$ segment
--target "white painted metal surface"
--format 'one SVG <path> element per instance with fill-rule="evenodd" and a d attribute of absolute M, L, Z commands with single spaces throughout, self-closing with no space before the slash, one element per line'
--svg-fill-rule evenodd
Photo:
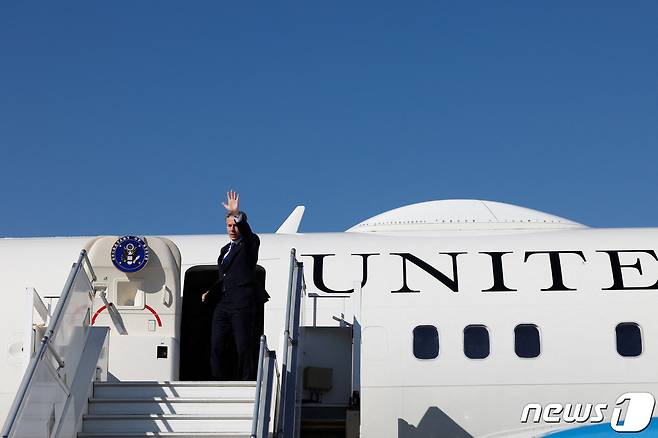
<path fill-rule="evenodd" d="M 94 415 L 109 414 L 122 414 L 128 412 L 136 414 L 181 414 L 185 415 L 202 414 L 213 414 L 220 412 L 227 414 L 250 415 L 253 409 L 253 398 L 181 398 L 152 397 L 150 398 L 115 398 L 91 398 L 89 402 L 89 413 Z"/>
<path fill-rule="evenodd" d="M 276 231 L 276 234 L 293 234 L 297 233 L 305 210 L 305 206 L 297 206 L 289 216 Z"/>
<path fill-rule="evenodd" d="M 367 221 L 345 233 L 261 235 L 260 265 L 267 269 L 266 288 L 272 297 L 266 306 L 265 332 L 270 339 L 279 339 L 283 327 L 289 249 L 295 247 L 303 264 L 308 297 L 304 302 L 304 325 L 334 327 L 350 321 L 362 329 L 353 336 L 361 341 L 354 360 L 361 372 L 353 380 L 361 392 L 361 432 L 364 437 L 413 436 L 414 432 L 436 427 L 477 436 L 530 436 L 551 426 L 544 423 L 522 425 L 519 420 L 523 404 L 532 402 L 613 403 L 618 395 L 628 391 L 647 391 L 657 395 L 658 323 L 654 316 L 658 301 L 658 289 L 646 289 L 658 281 L 658 262 L 650 253 L 658 250 L 658 229 L 591 229 L 570 221 L 523 208 L 478 201 L 445 201 L 437 204 L 408 206 Z M 45 295 L 61 286 L 75 253 L 91 238 L 53 238 L 49 239 L 0 239 L 0 259 L 10 275 L 2 275 L 0 287 L 5 293 L 5 306 L 0 307 L 0 346 L 4 355 L 0 363 L 4 412 L 25 364 L 19 347 L 24 340 L 24 302 L 21 290 L 32 286 Z M 169 238 L 181 252 L 181 274 L 193 266 L 215 264 L 218 250 L 228 239 L 218 236 L 173 236 Z M 464 357 L 463 330 L 468 324 L 485 324 L 490 331 L 491 353 L 486 359 L 475 360 Z M 615 349 L 615 326 L 620 322 L 637 322 L 642 329 L 643 353 L 637 357 L 621 357 Z M 514 326 L 519 323 L 537 324 L 541 337 L 541 355 L 535 359 L 518 358 L 514 351 Z M 413 327 L 426 324 L 438 327 L 440 346 L 438 358 L 424 361 L 413 356 Z M 561 279 L 570 290 L 551 290 L 555 269 L 547 254 L 527 254 L 544 251 L 580 251 L 584 255 L 561 254 Z M 623 281 L 636 289 L 608 290 L 616 279 L 607 250 L 619 250 Z M 496 283 L 491 252 L 506 253 L 501 257 L 503 282 L 510 291 L 488 291 Z M 164 388 L 148 397 L 166 396 L 196 397 L 194 388 L 179 387 L 174 394 Z M 411 254 L 445 276 L 441 281 L 400 254 Z M 458 279 L 455 291 L 447 284 Z M 639 263 L 643 271 L 628 266 Z M 309 302 L 314 294 L 324 298 Z M 446 253 L 461 253 L 454 259 Z M 156 403 L 152 409 L 165 409 Z"/>
<path fill-rule="evenodd" d="M 100 237 L 87 243 L 90 258 L 99 279 L 94 283 L 94 289 L 106 292 L 107 300 L 118 310 L 118 316 L 127 333 L 119 331 L 101 297 L 95 296 L 92 312 L 93 326 L 106 326 L 111 328 L 111 350 L 109 367 L 110 379 L 121 380 L 174 380 L 178 379 L 181 295 L 181 257 L 178 249 L 169 239 L 154 237 L 147 238 L 150 254 L 149 261 L 143 269 L 135 273 L 120 272 L 113 264 L 109 256 L 118 237 Z M 167 358 L 157 358 L 157 347 L 166 348 Z"/>
<path fill-rule="evenodd" d="M 564 229 L 583 228 L 584 226 L 567 219 L 539 211 L 504 203 L 479 200 L 439 200 L 419 203 L 405 206 L 382 213 L 366 220 L 347 230 L 349 232 L 411 233 L 420 234 L 427 234 L 439 231 L 472 230 L 516 230 L 539 229 Z"/>
<path fill-rule="evenodd" d="M 70 436 L 76 432 L 93 379 L 102 374 L 106 362 L 101 359 L 107 346 L 107 329 L 90 327 L 90 315 L 93 292 L 90 280 L 95 278 L 86 254 L 83 250 L 70 272 L 60 300 L 52 315 L 46 317 L 49 321 L 47 329 L 27 367 L 2 432 L 3 438 L 42 436 Z M 28 291 L 28 307 L 37 303 L 36 310 L 43 317 L 46 310 L 33 289 Z M 26 344 L 31 352 L 30 340 L 26 339 Z"/>
<path fill-rule="evenodd" d="M 128 381 L 124 382 L 96 382 L 94 386 L 94 398 L 114 398 L 149 397 L 172 398 L 176 397 L 189 398 L 236 399 L 248 399 L 253 400 L 255 388 L 254 382 L 157 382 Z"/>
<path fill-rule="evenodd" d="M 105 437 L 134 436 L 148 436 L 148 433 L 163 433 L 189 437 L 202 436 L 221 436 L 248 437 L 250 432 L 255 392 L 255 382 L 135 382 L 101 382 L 94 385 L 93 395 L 90 401 L 88 414 L 83 417 L 82 431 L 77 437 L 101 436 Z"/>

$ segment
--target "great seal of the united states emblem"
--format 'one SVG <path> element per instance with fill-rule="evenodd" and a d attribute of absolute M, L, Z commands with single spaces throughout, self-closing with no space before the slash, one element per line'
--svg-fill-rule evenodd
<path fill-rule="evenodd" d="M 144 238 L 133 236 L 122 236 L 113 245 L 111 253 L 111 258 L 114 265 L 121 271 L 130 273 L 139 271 L 147 264 L 149 256 L 149 249 Z"/>

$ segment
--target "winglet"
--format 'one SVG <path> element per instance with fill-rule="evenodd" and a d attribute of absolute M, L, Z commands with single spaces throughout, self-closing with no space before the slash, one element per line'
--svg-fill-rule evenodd
<path fill-rule="evenodd" d="M 297 206 L 288 217 L 277 230 L 275 234 L 293 234 L 297 233 L 299 226 L 305 210 L 305 206 Z"/>

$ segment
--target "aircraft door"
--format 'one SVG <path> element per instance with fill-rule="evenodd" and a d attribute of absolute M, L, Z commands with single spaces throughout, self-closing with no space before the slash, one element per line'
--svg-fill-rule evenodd
<path fill-rule="evenodd" d="M 201 302 L 201 296 L 218 278 L 218 265 L 197 265 L 189 268 L 185 273 L 184 280 L 183 301 L 181 313 L 181 339 L 180 381 L 194 381 L 213 380 L 210 367 L 210 354 L 212 323 L 212 317 L 216 304 L 215 297 L 211 298 L 205 302 Z M 259 302 L 254 316 L 253 336 L 254 360 L 258 357 L 260 336 L 264 331 L 264 314 L 265 302 Z M 265 289 L 266 279 L 266 271 L 262 266 L 257 265 L 254 274 L 260 288 Z M 237 366 L 237 352 L 233 349 L 227 353 L 226 361 Z M 232 380 L 239 380 L 239 371 L 235 368 L 231 371 L 234 375 Z"/>
<path fill-rule="evenodd" d="M 180 291 L 181 253 L 172 241 L 159 237 L 140 238 L 133 236 L 118 237 L 101 237 L 87 244 L 88 255 L 99 280 L 93 285 L 96 292 L 93 305 L 92 325 L 110 326 L 108 380 L 177 380 L 179 373 L 179 352 L 181 295 Z"/>

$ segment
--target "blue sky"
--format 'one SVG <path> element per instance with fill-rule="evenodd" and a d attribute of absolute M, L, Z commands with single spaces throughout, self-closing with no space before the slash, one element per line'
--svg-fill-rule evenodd
<path fill-rule="evenodd" d="M 188 234 L 224 232 L 221 202 L 227 189 L 237 189 L 257 231 L 273 232 L 296 204 L 308 206 L 301 231 L 340 231 L 384 210 L 432 199 L 475 198 L 509 202 L 559 215 L 594 226 L 658 226 L 658 5 L 655 1 L 451 2 L 229 2 L 207 1 L 26 2 L 2 0 L 0 10 L 0 236 L 33 236 L 118 234 Z"/>

